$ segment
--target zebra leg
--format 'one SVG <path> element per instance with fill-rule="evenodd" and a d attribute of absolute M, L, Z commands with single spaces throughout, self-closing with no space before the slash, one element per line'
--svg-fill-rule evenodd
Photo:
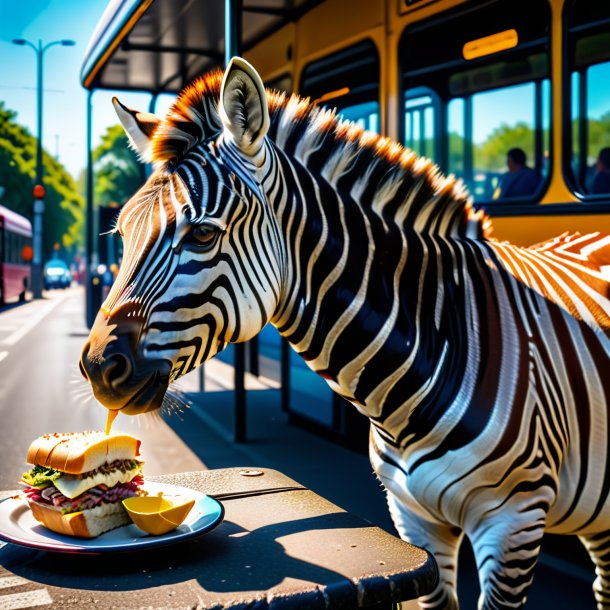
<path fill-rule="evenodd" d="M 469 535 L 478 568 L 481 593 L 478 604 L 479 610 L 503 610 L 521 608 L 525 602 L 527 593 L 532 583 L 544 530 L 546 513 L 542 518 L 538 513 L 527 520 L 528 513 L 520 514 L 509 511 L 496 516 L 496 519 L 487 519 L 479 523 L 475 531 Z"/>
<path fill-rule="evenodd" d="M 431 593 L 417 599 L 421 609 L 450 610 L 458 610 L 458 601 L 456 591 L 456 574 L 458 549 L 464 533 L 459 529 L 445 524 L 428 521 L 411 511 L 388 490 L 387 497 L 391 515 L 394 523 L 402 539 L 427 550 L 436 560 L 439 572 L 439 582 Z"/>
<path fill-rule="evenodd" d="M 596 571 L 597 577 L 593 584 L 593 590 L 597 604 L 599 610 L 610 608 L 610 532 L 606 531 L 601 533 L 584 536 L 578 536 L 589 553 L 592 560 L 596 567 Z"/>

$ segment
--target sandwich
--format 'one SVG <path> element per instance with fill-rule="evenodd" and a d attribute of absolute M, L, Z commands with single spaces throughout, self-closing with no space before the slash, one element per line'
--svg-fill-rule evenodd
<path fill-rule="evenodd" d="M 100 431 L 87 431 L 76 433 L 59 433 L 43 435 L 32 442 L 28 450 L 27 462 L 34 467 L 22 475 L 21 483 L 25 486 L 24 494 L 34 517 L 45 527 L 58 533 L 85 538 L 91 538 L 131 522 L 121 502 L 125 498 L 146 494 L 143 490 L 142 461 L 138 460 L 140 441 L 131 436 L 123 434 L 107 435 Z"/>

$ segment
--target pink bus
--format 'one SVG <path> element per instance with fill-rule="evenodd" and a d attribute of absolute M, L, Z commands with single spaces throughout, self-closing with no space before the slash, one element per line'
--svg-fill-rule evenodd
<path fill-rule="evenodd" d="M 26 291 L 30 283 L 32 251 L 32 227 L 30 221 L 26 218 L 7 208 L 0 206 L 0 304 L 14 298 L 25 301 Z"/>

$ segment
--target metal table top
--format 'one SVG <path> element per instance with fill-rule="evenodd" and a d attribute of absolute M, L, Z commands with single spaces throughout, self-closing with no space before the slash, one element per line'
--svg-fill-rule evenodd
<path fill-rule="evenodd" d="M 190 541 L 146 551 L 105 555 L 63 555 L 0 542 L 0 608 L 48 607 L 145 608 L 265 609 L 378 607 L 424 594 L 433 588 L 437 575 L 435 561 L 425 552 L 348 513 L 274 469 L 231 468 L 151 477 L 146 479 L 194 489 L 215 497 L 224 504 L 225 519 L 216 529 Z M 258 471 L 263 474 L 248 477 L 243 471 Z M 0 493 L 2 497 L 13 495 L 13 491 Z"/>

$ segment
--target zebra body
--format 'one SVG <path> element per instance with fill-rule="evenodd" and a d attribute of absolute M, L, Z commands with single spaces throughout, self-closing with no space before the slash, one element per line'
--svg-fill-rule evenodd
<path fill-rule="evenodd" d="M 234 60 L 224 77 L 216 73 L 185 91 L 166 119 L 147 134 L 137 113 L 120 106 L 116 108 L 136 147 L 160 165 L 145 187 L 125 206 L 117 225 L 125 240 L 124 264 L 84 349 L 82 367 L 104 405 L 132 414 L 158 407 L 169 382 L 204 362 L 230 343 L 249 339 L 270 321 L 315 371 L 371 420 L 371 462 L 388 492 L 388 504 L 401 536 L 429 550 L 438 561 L 440 577 L 437 589 L 419 601 L 424 608 L 457 608 L 455 575 L 458 546 L 465 532 L 473 543 L 481 584 L 480 608 L 518 608 L 524 603 L 544 531 L 581 535 L 598 567 L 597 606 L 610 608 L 610 584 L 604 555 L 610 548 L 610 469 L 608 465 L 608 402 L 610 383 L 603 375 L 609 361 L 608 240 L 602 236 L 564 236 L 530 249 L 489 240 L 490 220 L 474 211 L 460 185 L 391 141 L 368 134 L 299 98 L 267 97 L 257 74 L 244 60 Z"/>

